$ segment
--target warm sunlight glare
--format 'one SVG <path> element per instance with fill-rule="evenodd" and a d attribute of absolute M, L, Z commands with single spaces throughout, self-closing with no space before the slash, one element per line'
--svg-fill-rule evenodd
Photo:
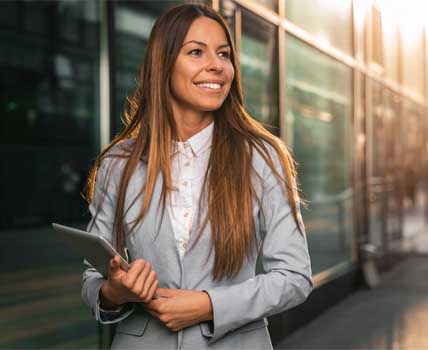
<path fill-rule="evenodd" d="M 392 24 L 387 22 L 393 22 L 399 25 L 402 30 L 410 34 L 421 30 L 425 25 L 428 29 L 428 1 L 424 0 L 375 0 L 375 2 L 379 7 L 382 13 L 383 20 L 387 26 Z"/>

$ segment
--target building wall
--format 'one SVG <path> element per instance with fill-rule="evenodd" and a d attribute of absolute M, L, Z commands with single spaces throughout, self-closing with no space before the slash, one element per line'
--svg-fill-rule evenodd
<path fill-rule="evenodd" d="M 377 1 L 287 0 L 212 0 L 212 6 L 221 12 L 231 27 L 240 57 L 245 105 L 251 115 L 286 140 L 298 163 L 299 178 L 308 207 L 303 211 L 316 286 L 321 286 L 358 265 L 359 244 L 369 242 L 388 250 L 402 237 L 425 227 L 423 216 L 426 205 L 428 74 L 428 38 L 426 28 L 406 29 L 389 19 L 383 18 Z M 2 163 L 0 170 L 0 234 L 3 262 L 0 266 L 1 291 L 0 347 L 104 347 L 108 345 L 110 329 L 98 326 L 80 300 L 80 277 L 82 266 L 78 257 L 55 238 L 49 224 L 54 221 L 84 228 L 89 219 L 86 204 L 81 195 L 89 169 L 99 151 L 121 128 L 121 117 L 125 100 L 135 87 L 140 63 L 154 21 L 164 9 L 182 1 L 107 2 L 98 1 L 4 1 L 0 3 L 0 92 Z"/>

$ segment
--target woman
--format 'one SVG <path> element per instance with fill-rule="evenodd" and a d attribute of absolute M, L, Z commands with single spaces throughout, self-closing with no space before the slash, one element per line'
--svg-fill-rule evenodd
<path fill-rule="evenodd" d="M 125 113 L 126 127 L 99 156 L 89 181 L 90 210 L 93 218 L 88 229 L 107 238 L 124 254 L 128 251 L 133 259 L 130 272 L 119 269 L 118 256 L 111 260 L 107 281 L 91 266 L 83 274 L 82 298 L 101 323 L 118 323 L 112 348 L 173 349 L 216 349 L 231 348 L 272 349 L 265 318 L 293 307 L 305 300 L 312 288 L 310 263 L 299 205 L 293 162 L 284 144 L 248 115 L 243 106 L 239 69 L 230 32 L 225 21 L 210 7 L 186 4 L 172 8 L 160 16 L 153 27 L 142 65 L 140 81 Z M 256 259 L 264 273 L 255 275 Z"/>

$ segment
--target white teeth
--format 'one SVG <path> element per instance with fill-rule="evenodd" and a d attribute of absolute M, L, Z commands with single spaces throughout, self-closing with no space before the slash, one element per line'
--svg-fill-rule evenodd
<path fill-rule="evenodd" d="M 212 83 L 200 83 L 196 85 L 198 86 L 207 87 L 213 89 L 217 89 L 221 88 L 221 85 L 220 84 Z"/>

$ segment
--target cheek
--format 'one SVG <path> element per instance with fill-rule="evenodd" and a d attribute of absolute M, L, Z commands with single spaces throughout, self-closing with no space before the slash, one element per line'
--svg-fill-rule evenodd
<path fill-rule="evenodd" d="M 171 85 L 174 90 L 178 93 L 177 89 L 182 89 L 187 87 L 191 84 L 194 77 L 198 73 L 197 65 L 193 64 L 177 62 L 174 68 L 171 78 Z"/>
<path fill-rule="evenodd" d="M 184 81 L 183 76 L 180 71 L 174 71 L 171 77 L 171 87 L 174 93 L 178 92 L 183 85 Z"/>
<path fill-rule="evenodd" d="M 232 82 L 234 78 L 235 71 L 233 66 L 231 62 L 226 68 L 226 73 L 228 78 L 230 82 Z"/>
<path fill-rule="evenodd" d="M 224 67 L 224 71 L 225 75 L 226 76 L 228 81 L 228 85 L 226 93 L 227 94 L 229 93 L 230 89 L 231 88 L 235 73 L 233 65 L 230 62 L 230 64 Z"/>
<path fill-rule="evenodd" d="M 185 76 L 180 72 L 177 71 L 172 74 L 170 83 L 170 87 L 172 95 L 177 99 L 182 100 L 186 95 L 186 90 L 189 90 L 188 89 Z"/>

